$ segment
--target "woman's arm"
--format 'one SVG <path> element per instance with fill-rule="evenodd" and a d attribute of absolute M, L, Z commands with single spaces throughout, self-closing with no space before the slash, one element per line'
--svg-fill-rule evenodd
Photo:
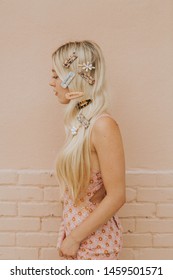
<path fill-rule="evenodd" d="M 103 181 L 106 191 L 106 195 L 95 210 L 77 227 L 71 232 L 72 237 L 79 242 L 83 241 L 86 238 L 94 231 L 99 227 L 105 223 L 118 211 L 125 202 L 125 161 L 123 145 L 121 134 L 117 123 L 113 119 L 106 117 L 98 120 L 95 124 L 92 131 L 92 140 L 97 153 L 100 165 Z"/>

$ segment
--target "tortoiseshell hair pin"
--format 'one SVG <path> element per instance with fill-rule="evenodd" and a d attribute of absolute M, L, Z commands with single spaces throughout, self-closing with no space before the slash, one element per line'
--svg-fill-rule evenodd
<path fill-rule="evenodd" d="M 73 54 L 67 59 L 65 61 L 63 64 L 63 65 L 65 68 L 69 68 L 72 63 L 76 60 L 78 56 L 75 54 L 75 52 L 73 52 Z"/>
<path fill-rule="evenodd" d="M 86 106 L 92 102 L 92 99 L 85 99 L 87 100 L 83 100 L 77 103 L 76 107 L 77 109 L 81 109 Z"/>
<path fill-rule="evenodd" d="M 95 83 L 95 79 L 93 78 L 88 74 L 82 71 L 77 73 L 83 78 L 91 85 L 93 85 Z"/>

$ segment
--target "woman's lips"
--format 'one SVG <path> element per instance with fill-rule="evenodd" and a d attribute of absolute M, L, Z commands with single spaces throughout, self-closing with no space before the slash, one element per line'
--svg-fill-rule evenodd
<path fill-rule="evenodd" d="M 54 91 L 54 92 L 57 97 L 58 93 L 58 92 Z"/>

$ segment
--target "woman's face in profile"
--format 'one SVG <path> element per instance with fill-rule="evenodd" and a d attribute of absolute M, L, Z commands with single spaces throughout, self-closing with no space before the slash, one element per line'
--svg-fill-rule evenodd
<path fill-rule="evenodd" d="M 65 94 L 69 92 L 68 87 L 67 88 L 63 88 L 61 85 L 62 80 L 58 77 L 54 69 L 52 69 L 52 75 L 51 79 L 49 83 L 49 85 L 53 87 L 53 91 L 54 91 L 56 96 L 57 96 L 60 103 L 65 104 L 67 104 L 71 101 L 69 100 L 65 97 Z"/>

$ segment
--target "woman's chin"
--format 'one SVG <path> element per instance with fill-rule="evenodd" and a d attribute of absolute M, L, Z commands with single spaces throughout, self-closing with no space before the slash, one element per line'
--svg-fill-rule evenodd
<path fill-rule="evenodd" d="M 69 102 L 69 100 L 63 100 L 59 99 L 59 102 L 62 104 L 68 104 Z"/>

